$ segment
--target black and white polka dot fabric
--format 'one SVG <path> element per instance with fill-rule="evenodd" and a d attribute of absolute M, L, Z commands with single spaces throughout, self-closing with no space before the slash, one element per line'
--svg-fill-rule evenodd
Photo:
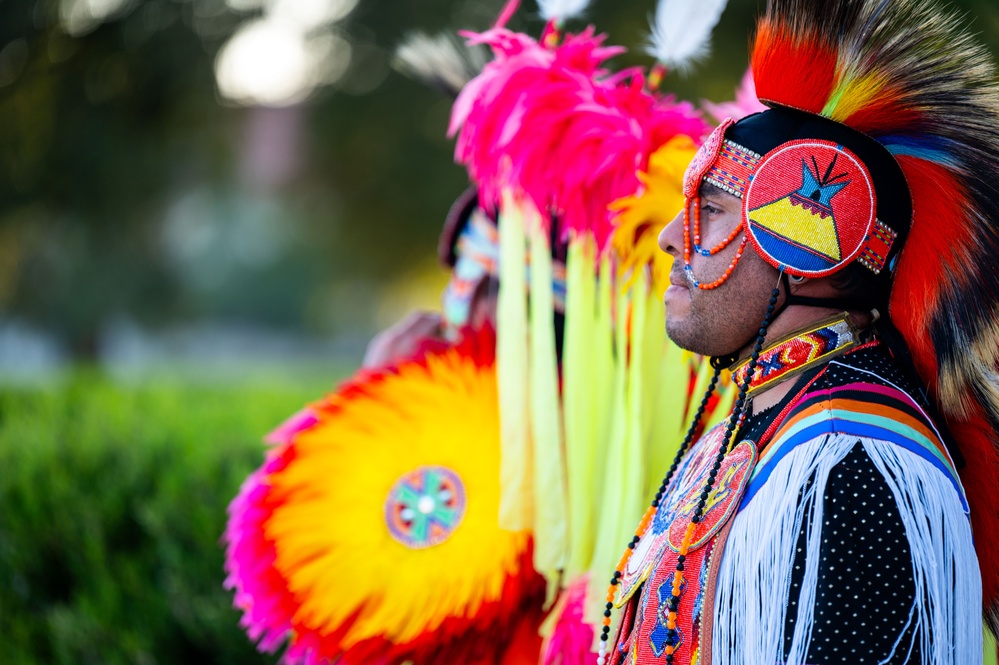
<path fill-rule="evenodd" d="M 915 591 L 910 547 L 899 511 L 887 482 L 859 443 L 831 470 L 822 496 L 823 514 L 818 580 L 814 600 L 814 615 L 806 661 L 810 665 L 829 665 L 867 663 L 890 665 L 922 662 L 919 640 L 915 639 L 912 612 Z M 837 387 L 860 381 L 897 387 L 916 397 L 920 394 L 881 347 L 861 349 L 799 378 L 795 387 L 780 404 L 749 417 L 742 436 L 757 441 L 800 390 L 815 378 L 814 387 Z M 801 526 L 791 578 L 789 601 L 786 609 L 784 658 L 791 649 L 806 558 L 807 529 Z M 810 483 L 798 493 L 802 497 L 809 491 Z"/>

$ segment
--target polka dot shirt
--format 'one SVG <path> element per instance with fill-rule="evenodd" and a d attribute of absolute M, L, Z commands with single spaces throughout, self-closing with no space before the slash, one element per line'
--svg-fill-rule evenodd
<path fill-rule="evenodd" d="M 883 477 L 859 443 L 831 471 L 822 499 L 823 505 L 822 533 L 819 548 L 819 569 L 811 637 L 805 662 L 811 665 L 874 663 L 896 664 L 921 662 L 918 637 L 909 615 L 915 598 L 910 548 L 895 501 Z M 858 381 L 895 385 L 919 399 L 919 393 L 881 346 L 848 353 L 826 366 L 824 373 L 814 370 L 804 375 L 782 403 L 750 417 L 743 431 L 746 437 L 757 441 L 775 417 L 813 377 L 818 376 L 815 388 L 834 387 Z M 799 602 L 807 552 L 807 533 L 804 524 L 798 536 L 785 623 L 784 657 L 790 651 L 799 611 Z"/>

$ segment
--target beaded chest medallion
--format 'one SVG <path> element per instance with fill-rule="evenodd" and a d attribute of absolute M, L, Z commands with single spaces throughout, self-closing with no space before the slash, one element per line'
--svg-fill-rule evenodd
<path fill-rule="evenodd" d="M 663 503 L 657 511 L 649 528 L 637 545 L 623 572 L 617 606 L 628 605 L 623 621 L 631 627 L 621 637 L 616 654 L 612 654 L 611 663 L 650 663 L 664 655 L 668 646 L 679 663 L 695 663 L 700 647 L 701 622 L 705 596 L 709 586 L 709 571 L 716 547 L 716 537 L 734 514 L 740 502 L 756 461 L 756 447 L 751 441 L 740 442 L 726 456 L 684 559 L 685 574 L 681 586 L 676 638 L 670 643 L 668 631 L 668 598 L 675 581 L 675 570 L 683 538 L 711 468 L 714 456 L 724 436 L 724 426 L 717 426 L 702 437 L 679 472 Z"/>

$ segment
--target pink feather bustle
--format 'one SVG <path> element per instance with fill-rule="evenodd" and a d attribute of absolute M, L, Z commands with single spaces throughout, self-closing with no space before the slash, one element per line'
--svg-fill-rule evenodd
<path fill-rule="evenodd" d="M 606 60 L 625 51 L 620 47 L 604 46 L 605 35 L 595 35 L 592 27 L 578 34 L 566 34 L 560 44 L 549 49 L 528 36 L 501 29 L 467 35 L 471 42 L 491 45 L 496 58 L 459 95 L 452 113 L 450 134 L 457 134 L 456 161 L 464 164 L 480 189 L 481 201 L 488 208 L 495 209 L 505 188 L 521 194 L 533 202 L 548 225 L 557 218 L 559 237 L 565 241 L 573 233 L 591 233 L 601 248 L 606 247 L 613 229 L 613 218 L 606 207 L 613 201 L 636 192 L 640 185 L 637 174 L 646 168 L 649 155 L 675 135 L 682 134 L 700 139 L 711 129 L 693 105 L 650 93 L 637 69 L 612 75 L 602 67 Z"/>

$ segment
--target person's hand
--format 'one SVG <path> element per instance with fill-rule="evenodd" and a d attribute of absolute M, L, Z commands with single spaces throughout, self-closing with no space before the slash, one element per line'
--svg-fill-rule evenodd
<path fill-rule="evenodd" d="M 416 311 L 389 328 L 377 334 L 371 341 L 366 350 L 362 364 L 362 368 L 369 369 L 383 367 L 413 354 L 422 342 L 428 339 L 442 339 L 441 315 L 437 313 Z"/>

